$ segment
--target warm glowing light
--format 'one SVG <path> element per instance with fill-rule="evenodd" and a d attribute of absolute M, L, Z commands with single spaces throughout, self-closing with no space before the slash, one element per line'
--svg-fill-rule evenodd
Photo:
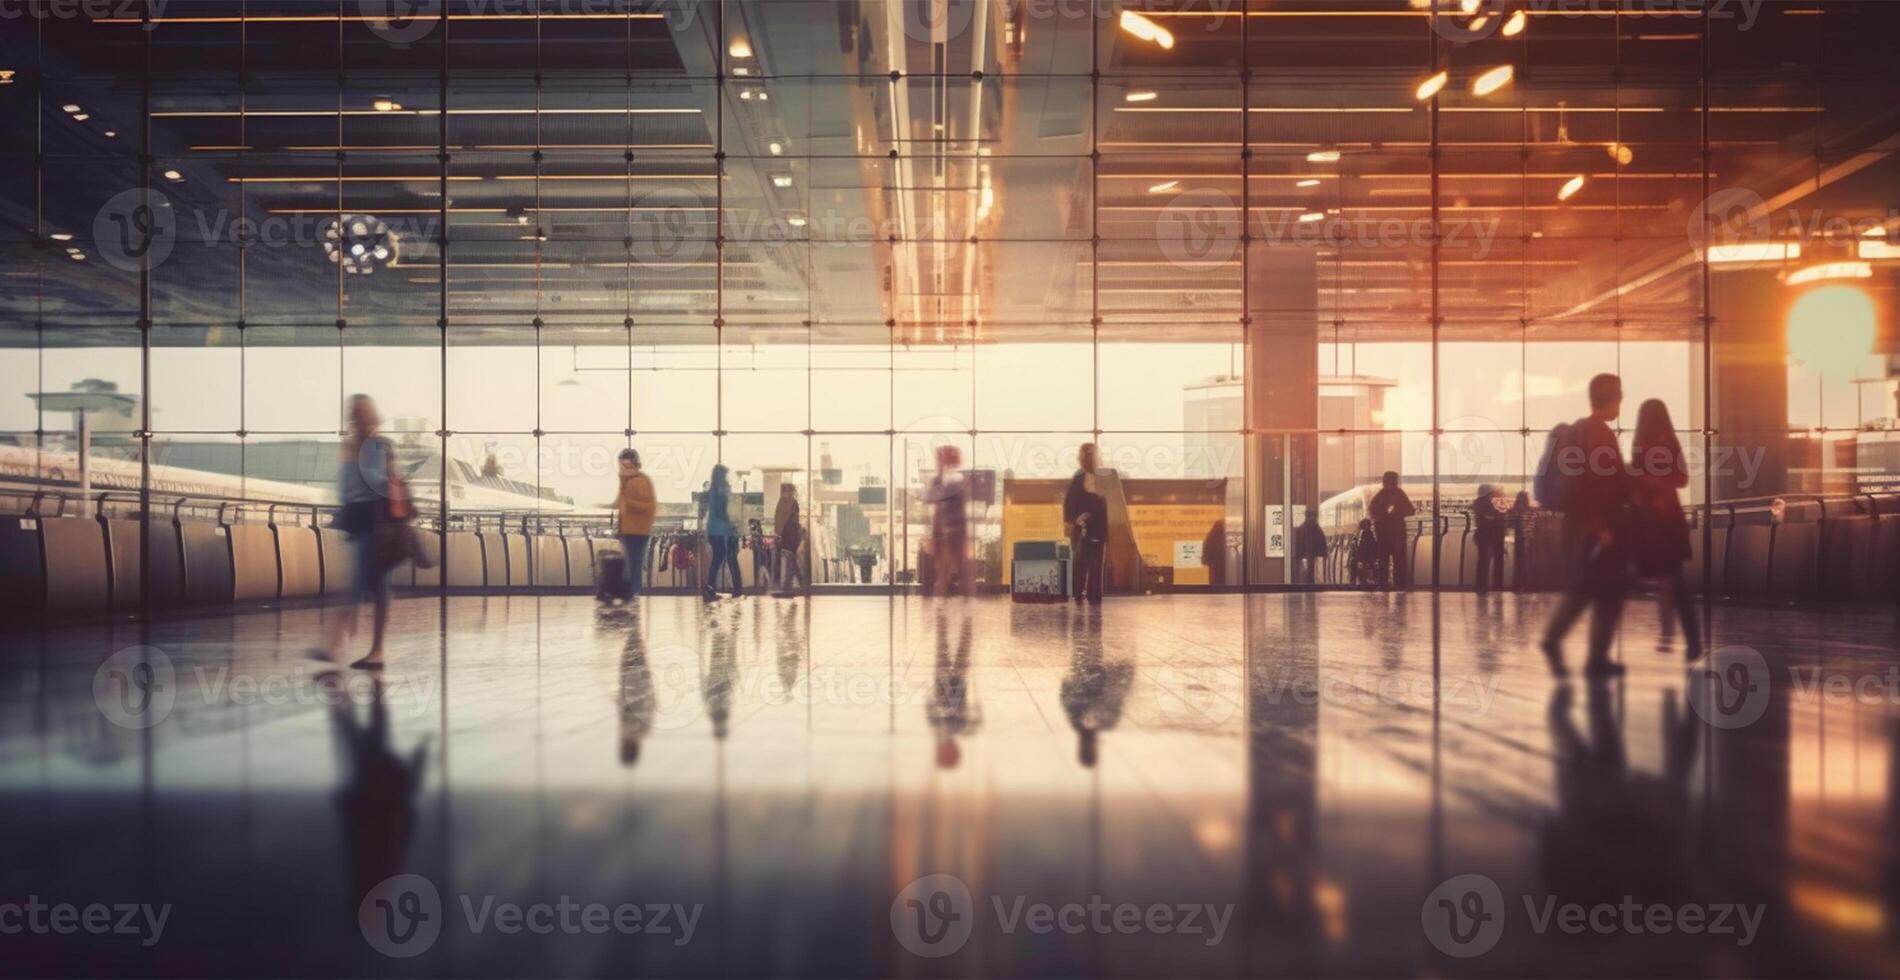
<path fill-rule="evenodd" d="M 1858 243 L 1858 253 L 1860 258 L 1866 260 L 1889 260 L 1900 259 L 1900 246 L 1883 240 L 1876 239 L 1872 240 L 1863 240 Z"/>
<path fill-rule="evenodd" d="M 1172 49 L 1175 42 L 1173 34 L 1152 20 L 1131 10 L 1123 10 L 1119 19 L 1119 26 L 1126 32 L 1140 39 L 1154 43 L 1164 49 Z"/>
<path fill-rule="evenodd" d="M 166 180 L 174 182 L 181 182 L 184 178 L 180 171 L 173 169 L 168 169 L 161 174 Z"/>
<path fill-rule="evenodd" d="M 1501 29 L 1501 34 L 1506 37 L 1513 37 L 1522 33 L 1526 28 L 1528 21 L 1528 16 L 1525 10 L 1519 9 L 1511 14 Z"/>
<path fill-rule="evenodd" d="M 1860 261 L 1846 261 L 1819 264 L 1789 274 L 1786 279 L 1787 285 L 1794 286 L 1823 281 L 1849 279 L 1869 279 L 1873 277 L 1873 270 L 1870 262 Z"/>
<path fill-rule="evenodd" d="M 1331 163 L 1338 162 L 1341 158 L 1341 154 L 1338 150 L 1313 151 L 1307 155 L 1306 160 L 1312 163 Z"/>
<path fill-rule="evenodd" d="M 1450 74 L 1446 71 L 1440 71 L 1422 82 L 1416 89 L 1416 98 L 1421 101 L 1427 101 L 1436 95 L 1446 87 Z"/>
<path fill-rule="evenodd" d="M 773 185 L 778 188 L 790 188 L 794 181 L 792 176 L 783 174 L 775 175 L 771 178 Z"/>
<path fill-rule="evenodd" d="M 1468 31 L 1475 32 L 1481 31 L 1488 22 L 1490 18 L 1490 14 L 1484 14 L 1475 17 L 1467 23 L 1466 28 Z"/>
<path fill-rule="evenodd" d="M 63 111 L 72 114 L 77 113 L 81 111 L 81 106 L 74 104 L 66 104 L 62 106 Z"/>
<path fill-rule="evenodd" d="M 1170 180 L 1157 184 L 1153 185 L 1148 188 L 1149 193 L 1164 193 L 1178 187 L 1181 182 L 1178 180 Z"/>
<path fill-rule="evenodd" d="M 401 103 L 386 97 L 380 97 L 373 100 L 372 105 L 375 110 L 379 112 L 391 112 L 398 111 L 402 109 Z"/>
<path fill-rule="evenodd" d="M 789 225 L 793 227 L 805 227 L 808 223 L 806 218 L 801 215 L 790 215 L 787 219 Z"/>
<path fill-rule="evenodd" d="M 73 240 L 73 234 L 65 232 L 56 232 L 49 235 L 52 240 L 64 242 Z"/>
<path fill-rule="evenodd" d="M 1587 178 L 1583 175 L 1577 175 L 1570 180 L 1559 190 L 1558 197 L 1559 201 L 1567 201 L 1581 191 L 1587 182 Z"/>
<path fill-rule="evenodd" d="M 1295 187 L 1302 188 L 1310 188 L 1319 186 L 1322 182 L 1319 178 L 1309 178 L 1297 182 Z"/>
<path fill-rule="evenodd" d="M 1482 0 L 1460 0 L 1460 11 L 1467 16 L 1476 13 L 1482 5 Z"/>
<path fill-rule="evenodd" d="M 1158 93 L 1152 90 L 1131 90 L 1125 94 L 1125 102 L 1132 103 L 1141 103 L 1155 101 L 1158 97 Z"/>
<path fill-rule="evenodd" d="M 1473 82 L 1471 88 L 1472 93 L 1479 96 L 1490 95 L 1510 84 L 1514 77 L 1514 67 L 1510 65 L 1502 65 L 1479 75 Z"/>
<path fill-rule="evenodd" d="M 1799 258 L 1802 254 L 1801 245 L 1797 243 L 1758 242 L 1711 245 L 1707 251 L 1707 260 L 1712 264 L 1739 264 L 1788 261 Z"/>
<path fill-rule="evenodd" d="M 782 155 L 784 148 L 780 142 L 774 141 L 768 144 L 768 150 L 771 155 L 775 156 Z"/>
<path fill-rule="evenodd" d="M 1613 142 L 1606 145 L 1606 153 L 1620 165 L 1626 166 L 1633 162 L 1634 155 L 1633 151 L 1628 145 L 1617 142 Z"/>
<path fill-rule="evenodd" d="M 81 112 L 83 113 L 77 113 L 73 115 L 73 120 L 82 122 L 86 121 L 90 118 L 89 114 Z"/>
<path fill-rule="evenodd" d="M 753 56 L 753 51 L 746 39 L 740 38 L 732 41 L 729 47 L 729 55 L 736 59 L 745 59 Z"/>
<path fill-rule="evenodd" d="M 1877 312 L 1873 299 L 1862 289 L 1844 285 L 1828 285 L 1807 292 L 1795 302 L 1788 319 L 1789 352 L 1804 364 L 1820 369 L 1854 369 L 1871 352 L 1877 331 Z"/>
<path fill-rule="evenodd" d="M 1325 214 L 1318 212 L 1308 212 L 1301 215 L 1298 220 L 1302 223 L 1312 223 L 1324 220 Z"/>

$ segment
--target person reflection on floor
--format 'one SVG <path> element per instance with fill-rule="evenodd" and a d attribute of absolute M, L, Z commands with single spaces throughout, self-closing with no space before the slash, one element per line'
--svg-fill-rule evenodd
<path fill-rule="evenodd" d="M 780 605 L 776 607 L 776 652 L 781 698 L 789 698 L 795 690 L 805 655 L 809 624 L 805 617 L 809 615 L 810 604 Z"/>
<path fill-rule="evenodd" d="M 1686 901 L 1688 872 L 1683 856 L 1691 851 L 1689 782 L 1699 745 L 1699 721 L 1671 691 L 1662 692 L 1661 720 L 1662 770 L 1660 774 L 1630 771 L 1612 683 L 1598 679 L 1586 685 L 1587 740 L 1572 719 L 1572 685 L 1561 683 L 1553 693 L 1546 713 L 1554 768 L 1555 812 L 1543 830 L 1541 866 L 1549 892 L 1586 905 L 1636 895 L 1646 903 Z"/>
<path fill-rule="evenodd" d="M 954 769 L 960 761 L 959 737 L 973 733 L 981 722 L 981 709 L 971 696 L 970 674 L 973 627 L 969 605 L 958 605 L 960 625 L 953 655 L 951 648 L 950 634 L 945 607 L 938 604 L 935 622 L 936 638 L 936 658 L 931 698 L 926 708 L 927 719 L 936 735 L 936 761 L 939 768 Z"/>
<path fill-rule="evenodd" d="M 1102 623 L 1099 607 L 1092 606 L 1072 613 L 1070 620 L 1072 655 L 1071 667 L 1061 686 L 1060 700 L 1078 737 L 1078 761 L 1085 767 L 1094 767 L 1098 760 L 1099 733 L 1113 728 L 1118 722 L 1133 679 L 1134 665 L 1128 661 L 1105 662 L 1101 635 Z"/>
<path fill-rule="evenodd" d="M 738 681 L 737 640 L 737 617 L 741 607 L 733 605 L 726 608 L 715 608 L 707 611 L 705 637 L 710 648 L 700 680 L 701 693 L 716 739 L 723 740 L 728 736 L 735 691 Z"/>
<path fill-rule="evenodd" d="M 398 872 L 412 838 L 416 820 L 416 797 L 422 783 L 429 742 L 427 735 L 407 757 L 397 755 L 391 748 L 387 705 L 382 679 L 371 676 L 366 687 L 355 686 L 334 688 L 348 695 L 335 697 L 329 715 L 343 779 L 335 800 L 349 863 L 352 913 L 372 888 Z M 337 671 L 318 674 L 318 683 L 326 688 L 345 683 Z M 368 693 L 367 719 L 359 722 L 356 704 L 365 688 Z"/>
<path fill-rule="evenodd" d="M 625 768 L 637 764 L 643 740 L 652 732 L 656 710 L 656 695 L 652 673 L 647 656 L 644 625 L 636 624 L 628 631 L 620 667 L 620 762 Z"/>

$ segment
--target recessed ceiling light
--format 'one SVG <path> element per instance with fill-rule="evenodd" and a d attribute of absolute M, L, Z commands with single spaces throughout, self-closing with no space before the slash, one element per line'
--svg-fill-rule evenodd
<path fill-rule="evenodd" d="M 780 188 L 788 188 L 792 186 L 794 181 L 792 176 L 783 174 L 773 175 L 771 179 L 774 186 Z"/>
<path fill-rule="evenodd" d="M 1494 93 L 1509 84 L 1514 79 L 1514 66 L 1507 64 L 1492 69 L 1481 74 L 1473 81 L 1471 89 L 1474 95 L 1484 96 Z"/>
<path fill-rule="evenodd" d="M 1158 98 L 1158 93 L 1152 90 L 1131 90 L 1125 94 L 1125 101 L 1129 103 L 1138 103 L 1154 101 Z"/>
<path fill-rule="evenodd" d="M 1302 223 L 1312 223 L 1324 220 L 1325 214 L 1318 212 L 1308 212 L 1301 215 L 1298 220 Z"/>
<path fill-rule="evenodd" d="M 748 102 L 754 98 L 754 91 L 749 89 L 745 89 L 740 92 L 740 99 Z"/>
<path fill-rule="evenodd" d="M 62 110 L 70 114 L 81 112 L 82 108 L 77 104 L 66 104 L 62 106 Z"/>
<path fill-rule="evenodd" d="M 392 112 L 401 110 L 403 108 L 402 104 L 392 99 L 385 97 L 378 97 L 371 103 L 374 109 L 379 112 Z"/>
<path fill-rule="evenodd" d="M 1620 165 L 1629 165 L 1633 160 L 1634 155 L 1633 151 L 1628 145 L 1617 142 L 1612 142 L 1606 146 L 1606 152 Z"/>
<path fill-rule="evenodd" d="M 1180 183 L 1179 179 L 1174 179 L 1150 186 L 1148 189 L 1149 193 L 1164 193 L 1178 187 Z"/>
<path fill-rule="evenodd" d="M 1502 36 L 1512 37 L 1522 33 L 1527 26 L 1528 16 L 1526 10 L 1520 9 L 1511 14 L 1501 29 Z"/>
<path fill-rule="evenodd" d="M 102 135 L 107 138 L 116 138 L 118 134 L 117 134 L 116 130 L 105 130 Z"/>
<path fill-rule="evenodd" d="M 749 75 L 749 70 L 744 67 L 734 67 L 732 73 L 736 76 L 745 76 Z"/>
<path fill-rule="evenodd" d="M 742 38 L 733 39 L 729 47 L 729 56 L 739 59 L 752 58 L 753 52 L 748 41 Z"/>
<path fill-rule="evenodd" d="M 1318 186 L 1323 182 L 1319 179 L 1315 178 L 1308 178 L 1297 182 L 1296 187 L 1301 188 L 1309 188 Z"/>
<path fill-rule="evenodd" d="M 184 178 L 182 174 L 177 170 L 173 169 L 168 169 L 161 174 L 166 180 L 174 182 L 182 182 Z"/>
<path fill-rule="evenodd" d="M 73 115 L 74 120 L 82 122 L 86 121 L 90 118 L 89 114 L 81 112 L 83 113 L 77 113 Z"/>
<path fill-rule="evenodd" d="M 1448 71 L 1440 71 L 1422 82 L 1416 89 L 1416 98 L 1421 101 L 1427 101 L 1440 92 L 1448 84 L 1449 75 Z"/>
<path fill-rule="evenodd" d="M 1148 18 L 1131 10 L 1122 10 L 1118 23 L 1122 30 L 1140 39 L 1154 43 L 1165 50 L 1173 48 L 1175 41 L 1173 34 L 1165 28 Z"/>
<path fill-rule="evenodd" d="M 74 236 L 70 233 L 66 232 L 56 232 L 49 235 L 52 240 L 64 242 L 72 240 Z"/>
<path fill-rule="evenodd" d="M 1339 150 L 1323 150 L 1309 153 L 1306 158 L 1307 162 L 1318 163 L 1330 163 L 1337 162 L 1342 158 Z"/>
<path fill-rule="evenodd" d="M 1463 14 L 1470 15 L 1476 13 L 1482 5 L 1482 0 L 1460 0 L 1460 9 Z"/>
<path fill-rule="evenodd" d="M 782 155 L 784 147 L 780 142 L 774 141 L 768 144 L 768 150 L 771 155 L 776 156 Z"/>
<path fill-rule="evenodd" d="M 1559 201 L 1567 201 L 1581 191 L 1587 182 L 1587 178 L 1583 175 L 1577 175 L 1570 180 L 1559 190 L 1558 197 Z"/>
<path fill-rule="evenodd" d="M 799 215 L 790 215 L 787 219 L 789 225 L 793 227 L 805 227 L 808 223 L 806 217 Z"/>

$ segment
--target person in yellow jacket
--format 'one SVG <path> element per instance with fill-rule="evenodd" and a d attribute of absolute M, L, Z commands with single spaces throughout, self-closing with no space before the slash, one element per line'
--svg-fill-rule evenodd
<path fill-rule="evenodd" d="M 657 513 L 656 497 L 652 481 L 641 471 L 639 454 L 629 447 L 619 454 L 619 490 L 614 502 L 617 524 L 617 535 L 624 553 L 625 569 L 618 591 L 620 598 L 630 600 L 642 590 L 645 556 Z"/>

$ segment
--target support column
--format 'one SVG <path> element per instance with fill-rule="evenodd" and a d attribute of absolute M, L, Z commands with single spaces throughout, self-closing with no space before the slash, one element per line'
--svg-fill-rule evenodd
<path fill-rule="evenodd" d="M 1318 424 L 1318 292 L 1316 252 L 1302 248 L 1270 248 L 1254 245 L 1247 250 L 1247 355 L 1248 500 L 1247 523 L 1248 582 L 1258 585 L 1288 584 L 1293 517 L 1285 505 L 1318 506 L 1318 438 L 1312 433 Z M 1270 534 L 1278 532 L 1287 543 L 1287 557 L 1268 557 Z M 1279 510 L 1281 525 L 1273 525 L 1274 511 Z"/>
<path fill-rule="evenodd" d="M 1714 320 L 1711 357 L 1713 391 L 1704 390 L 1700 344 L 1693 344 L 1690 427 L 1701 427 L 1705 420 L 1713 421 L 1715 455 L 1707 464 L 1720 467 L 1713 476 L 1715 501 L 1774 495 L 1789 492 L 1790 440 L 1788 436 L 1788 347 L 1785 323 L 1789 305 L 1787 291 L 1772 270 L 1716 271 L 1711 278 L 1709 304 Z M 1634 425 L 1636 406 L 1625 406 L 1624 425 Z M 1751 469 L 1756 453 L 1762 455 L 1759 470 Z M 1740 454 L 1748 454 L 1750 467 L 1742 466 Z"/>

